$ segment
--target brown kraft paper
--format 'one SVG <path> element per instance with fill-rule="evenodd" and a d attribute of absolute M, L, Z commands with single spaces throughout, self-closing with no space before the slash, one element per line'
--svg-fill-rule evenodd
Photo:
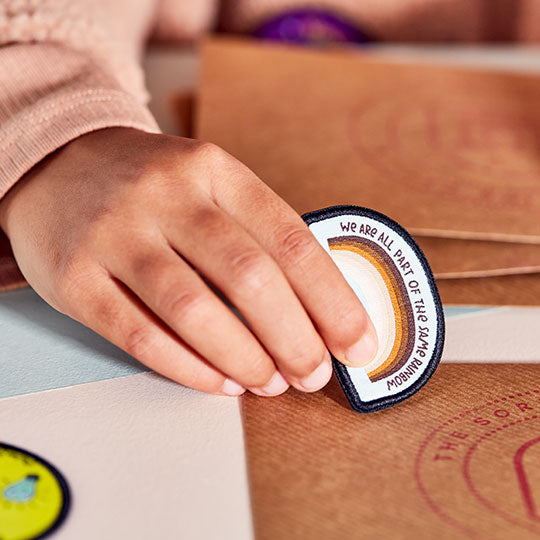
<path fill-rule="evenodd" d="M 378 413 L 360 415 L 350 410 L 335 380 L 326 389 L 311 395 L 291 390 L 282 396 L 268 399 L 246 394 L 243 405 L 256 537 L 260 540 L 286 539 L 381 538 L 483 538 L 488 539 L 537 538 L 540 534 L 540 370 L 538 365 L 443 365 L 423 390 L 399 406 Z"/>
<path fill-rule="evenodd" d="M 427 66 L 394 65 L 357 50 L 318 52 L 250 42 L 220 39 L 207 42 L 203 50 L 202 78 L 198 98 L 196 136 L 220 145 L 248 165 L 299 213 L 335 204 L 357 204 L 384 212 L 414 232 L 435 270 L 444 303 L 536 305 L 540 303 L 539 246 L 540 216 L 540 162 L 536 123 L 540 116 L 540 79 L 486 71 Z M 378 140 L 375 152 L 359 152 L 353 132 L 372 145 Z M 359 116 L 356 111 L 360 107 L 366 113 Z"/>
<path fill-rule="evenodd" d="M 540 242 L 540 122 L 540 78 L 489 71 L 384 62 L 359 49 L 319 52 L 244 41 L 212 40 L 204 46 L 196 130 L 197 137 L 217 143 L 245 163 L 300 213 L 336 204 L 355 204 L 379 210 L 402 224 L 415 235 L 450 236 L 454 238 Z"/>

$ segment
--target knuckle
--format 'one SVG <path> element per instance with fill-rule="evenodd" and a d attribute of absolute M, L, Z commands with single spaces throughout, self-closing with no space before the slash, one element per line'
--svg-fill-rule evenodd
<path fill-rule="evenodd" d="M 211 163 L 220 162 L 226 159 L 227 154 L 222 148 L 215 144 L 210 142 L 204 141 L 194 141 L 192 146 L 192 150 L 194 158 L 202 161 L 206 163 Z"/>
<path fill-rule="evenodd" d="M 285 260 L 293 262 L 297 264 L 309 259 L 314 255 L 319 246 L 307 228 L 295 226 L 287 226 L 281 233 L 280 237 L 280 257 Z"/>
<path fill-rule="evenodd" d="M 231 254 L 229 257 L 228 266 L 230 268 L 232 283 L 235 288 L 240 288 L 252 292 L 257 292 L 269 286 L 275 276 L 270 262 L 265 255 L 254 250 Z"/>
<path fill-rule="evenodd" d="M 146 325 L 142 325 L 129 330 L 125 338 L 125 351 L 132 356 L 139 359 L 145 358 L 155 345 L 155 333 Z"/>
<path fill-rule="evenodd" d="M 199 292 L 194 290 L 180 289 L 176 288 L 174 291 L 165 294 L 161 303 L 161 307 L 165 313 L 169 315 L 173 321 L 180 324 L 188 318 L 192 317 L 196 314 L 200 315 L 204 310 L 205 301 L 204 296 Z"/>

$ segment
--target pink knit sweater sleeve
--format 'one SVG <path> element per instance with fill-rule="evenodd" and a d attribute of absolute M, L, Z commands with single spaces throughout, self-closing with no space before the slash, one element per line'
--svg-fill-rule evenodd
<path fill-rule="evenodd" d="M 147 99 L 139 57 L 144 40 L 153 23 L 157 7 L 155 0 L 0 0 L 0 199 L 21 176 L 47 155 L 76 137 L 97 129 L 115 126 L 125 126 L 153 132 L 158 131 L 158 127 L 145 105 Z"/>

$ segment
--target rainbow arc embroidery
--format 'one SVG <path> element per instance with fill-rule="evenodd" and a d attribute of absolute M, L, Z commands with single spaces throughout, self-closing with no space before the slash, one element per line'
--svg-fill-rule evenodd
<path fill-rule="evenodd" d="M 388 217 L 369 209 L 352 206 L 337 206 L 309 213 L 303 216 L 314 235 L 330 255 L 368 311 L 376 329 L 379 342 L 378 354 L 366 366 L 355 368 L 344 366 L 337 359 L 333 360 L 335 373 L 352 407 L 359 412 L 370 412 L 394 405 L 411 396 L 425 384 L 436 368 L 442 354 L 444 339 L 444 320 L 442 308 L 432 272 L 421 250 L 407 231 Z"/>

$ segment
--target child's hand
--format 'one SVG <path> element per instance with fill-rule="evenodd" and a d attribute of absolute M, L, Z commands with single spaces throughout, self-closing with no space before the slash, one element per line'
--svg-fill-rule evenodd
<path fill-rule="evenodd" d="M 325 343 L 337 358 L 349 364 L 365 364 L 375 351 L 376 335 L 363 307 L 325 251 L 319 245 L 299 216 L 247 168 L 216 146 L 187 139 L 149 134 L 124 127 L 97 131 L 74 140 L 29 172 L 0 202 L 0 222 L 10 238 L 19 266 L 30 284 L 53 307 L 87 325 L 153 369 L 185 385 L 207 392 L 239 395 L 245 387 L 265 396 L 280 394 L 291 384 L 303 391 L 315 391 L 326 384 L 331 374 L 330 358 Z M 249 329 L 226 307 L 197 272 L 219 289 L 242 314 Z"/>

